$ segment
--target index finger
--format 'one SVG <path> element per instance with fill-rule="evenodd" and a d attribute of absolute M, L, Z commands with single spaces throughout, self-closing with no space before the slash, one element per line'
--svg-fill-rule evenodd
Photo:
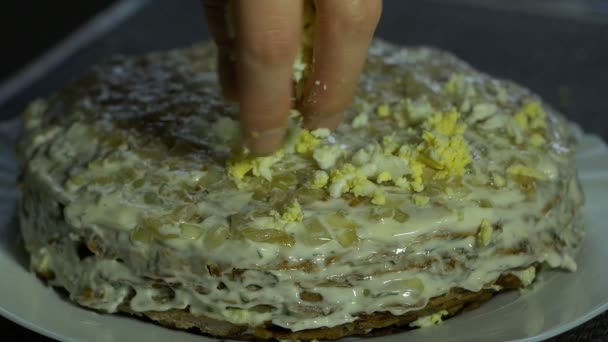
<path fill-rule="evenodd" d="M 288 113 L 292 105 L 292 83 L 293 65 L 300 43 L 302 7 L 302 0 L 238 0 L 234 3 L 237 56 L 237 76 L 239 84 L 238 95 L 245 144 L 256 154 L 269 154 L 281 146 L 288 120 Z"/>

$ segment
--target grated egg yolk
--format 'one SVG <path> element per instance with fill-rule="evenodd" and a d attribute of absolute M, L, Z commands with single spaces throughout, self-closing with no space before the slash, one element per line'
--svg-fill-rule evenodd
<path fill-rule="evenodd" d="M 281 149 L 269 156 L 259 157 L 251 156 L 248 152 L 244 151 L 234 154 L 227 164 L 227 168 L 228 174 L 237 182 L 237 186 L 243 179 L 250 171 L 255 177 L 262 177 L 268 181 L 272 180 L 272 172 L 271 167 L 285 156 L 285 150 Z"/>
<path fill-rule="evenodd" d="M 466 167 L 472 160 L 470 149 L 463 136 L 466 127 L 464 124 L 458 123 L 459 113 L 454 110 L 444 113 L 438 113 L 430 117 L 425 124 L 427 129 L 423 133 L 423 140 L 425 141 L 418 146 L 419 160 L 427 166 L 438 171 L 433 178 L 440 179 L 455 176 L 463 176 Z"/>
<path fill-rule="evenodd" d="M 303 130 L 298 136 L 297 141 L 295 145 L 295 149 L 297 153 L 304 154 L 312 152 L 320 143 L 320 140 L 311 134 L 311 132 L 307 130 Z"/>
<path fill-rule="evenodd" d="M 419 195 L 420 194 L 416 194 L 412 195 L 412 200 L 414 204 L 420 206 L 424 206 L 428 204 L 430 200 L 431 199 L 427 196 Z"/>
<path fill-rule="evenodd" d="M 320 189 L 327 185 L 329 179 L 329 175 L 325 171 L 321 170 L 317 170 L 313 175 L 312 188 L 319 189 Z"/>
<path fill-rule="evenodd" d="M 388 117 L 390 114 L 390 109 L 388 105 L 387 104 L 383 104 L 379 106 L 378 106 L 376 110 L 376 114 L 380 117 Z"/>
<path fill-rule="evenodd" d="M 286 221 L 302 221 L 303 217 L 303 213 L 301 209 L 301 207 L 298 201 L 297 200 L 293 200 L 289 205 L 285 207 L 283 214 L 281 216 L 282 219 Z"/>
<path fill-rule="evenodd" d="M 513 118 L 519 127 L 524 130 L 527 131 L 546 128 L 546 113 L 543 109 L 541 103 L 538 101 L 526 101 L 521 110 L 516 113 Z"/>

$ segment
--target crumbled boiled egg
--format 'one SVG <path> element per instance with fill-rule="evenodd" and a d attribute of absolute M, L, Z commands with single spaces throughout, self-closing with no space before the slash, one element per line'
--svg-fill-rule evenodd
<path fill-rule="evenodd" d="M 461 122 L 459 113 L 455 109 L 445 112 L 438 112 L 428 116 L 422 126 L 422 143 L 400 142 L 395 134 L 381 137 L 380 142 L 374 141 L 350 153 L 341 145 L 329 143 L 330 131 L 326 129 L 310 131 L 303 129 L 295 129 L 289 144 L 282 150 L 270 156 L 253 158 L 244 153 L 230 160 L 228 164 L 228 172 L 239 184 L 248 173 L 272 180 L 272 166 L 284 157 L 285 151 L 292 151 L 298 154 L 310 154 L 318 167 L 314 172 L 310 181 L 310 187 L 316 189 L 326 189 L 331 197 L 336 198 L 348 193 L 358 197 L 368 197 L 373 204 L 381 205 L 386 202 L 385 195 L 380 186 L 395 186 L 415 193 L 411 200 L 417 205 L 423 206 L 428 204 L 429 198 L 420 194 L 425 188 L 423 175 L 430 171 L 436 179 L 462 176 L 471 159 L 469 148 L 463 136 L 467 126 Z M 389 110 L 387 104 L 378 108 L 379 114 Z"/>
<path fill-rule="evenodd" d="M 542 107 L 542 104 L 538 101 L 526 101 L 520 111 L 515 114 L 513 118 L 519 127 L 524 130 L 527 131 L 546 128 L 546 113 Z"/>
<path fill-rule="evenodd" d="M 324 170 L 328 170 L 332 168 L 336 164 L 337 160 L 341 157 L 343 153 L 342 149 L 337 145 L 334 144 L 330 145 L 324 145 L 317 148 L 313 151 L 313 158 L 317 163 L 320 168 Z"/>
<path fill-rule="evenodd" d="M 390 108 L 387 104 L 383 104 L 379 106 L 378 106 L 376 110 L 376 114 L 380 117 L 387 117 L 391 114 L 390 109 Z"/>
<path fill-rule="evenodd" d="M 418 123 L 423 121 L 435 112 L 432 106 L 428 101 L 426 97 L 423 96 L 412 100 L 408 98 L 405 102 L 405 107 L 409 120 L 413 123 Z"/>
<path fill-rule="evenodd" d="M 385 193 L 380 190 L 376 190 L 373 195 L 371 203 L 378 205 L 384 205 L 386 202 Z"/>
<path fill-rule="evenodd" d="M 407 145 L 403 145 L 399 148 L 398 155 L 399 157 L 407 161 L 410 171 L 410 180 L 409 182 L 412 190 L 416 192 L 420 192 L 424 190 L 425 187 L 423 181 L 424 165 L 416 159 L 415 151 L 412 151 L 411 147 Z"/>
<path fill-rule="evenodd" d="M 418 158 L 429 167 L 438 171 L 434 177 L 438 179 L 455 176 L 463 176 L 465 168 L 472 160 L 471 153 L 468 145 L 463 136 L 466 127 L 463 123 L 458 123 L 459 117 L 459 113 L 454 110 L 444 113 L 437 113 L 430 117 L 425 124 L 426 129 L 423 133 L 423 138 L 424 142 L 419 145 L 417 149 L 422 158 Z"/>
<path fill-rule="evenodd" d="M 439 133 L 449 137 L 457 135 L 462 135 L 464 132 L 466 127 L 464 123 L 459 123 L 460 115 L 455 109 L 449 111 L 444 113 L 439 112 L 432 115 L 425 123 L 426 128 L 431 131 Z"/>
<path fill-rule="evenodd" d="M 302 154 L 310 153 L 320 144 L 320 140 L 316 137 L 309 131 L 304 129 L 300 133 L 296 142 L 295 147 L 296 152 Z"/>
<path fill-rule="evenodd" d="M 312 187 L 316 189 L 319 189 L 324 187 L 328 184 L 329 176 L 326 171 L 320 170 L 316 170 L 313 175 L 312 183 Z"/>
<path fill-rule="evenodd" d="M 282 219 L 286 221 L 302 221 L 303 217 L 303 213 L 300 205 L 297 200 L 294 200 L 286 206 L 281 216 Z"/>
<path fill-rule="evenodd" d="M 244 176 L 250 172 L 257 177 L 262 177 L 267 180 L 272 180 L 272 166 L 283 158 L 285 154 L 285 150 L 281 149 L 269 156 L 259 157 L 252 156 L 246 151 L 242 151 L 233 155 L 233 157 L 227 162 L 227 170 L 229 175 L 238 182 L 243 180 Z"/>
<path fill-rule="evenodd" d="M 420 206 L 424 206 L 428 204 L 430 200 L 431 199 L 427 196 L 417 194 L 413 194 L 415 195 L 412 195 L 412 201 L 415 205 Z"/>
<path fill-rule="evenodd" d="M 387 135 L 382 138 L 382 145 L 383 151 L 386 155 L 390 155 L 394 153 L 399 147 L 399 145 L 396 140 L 394 135 Z"/>
<path fill-rule="evenodd" d="M 410 189 L 410 183 L 407 179 L 406 177 L 401 177 L 394 181 L 396 186 L 402 189 Z"/>
<path fill-rule="evenodd" d="M 385 171 L 381 172 L 380 172 L 377 177 L 376 180 L 377 183 L 381 183 L 386 182 L 392 180 L 391 174 L 389 172 Z"/>
<path fill-rule="evenodd" d="M 545 144 L 546 142 L 546 140 L 541 134 L 537 133 L 533 133 L 530 138 L 530 142 L 533 146 L 538 147 L 539 147 Z"/>
<path fill-rule="evenodd" d="M 418 319 L 408 325 L 412 326 L 410 327 L 417 327 L 422 328 L 429 327 L 435 325 L 441 324 L 443 321 L 443 317 L 449 315 L 448 311 L 444 310 L 443 310 L 431 315 L 418 318 Z"/>

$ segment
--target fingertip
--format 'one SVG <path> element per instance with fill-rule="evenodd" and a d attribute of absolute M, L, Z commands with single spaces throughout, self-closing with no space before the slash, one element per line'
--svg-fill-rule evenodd
<path fill-rule="evenodd" d="M 244 136 L 244 142 L 246 147 L 250 149 L 253 154 L 262 156 L 271 154 L 281 147 L 285 136 L 286 128 L 275 128 L 264 131 L 247 130 Z"/>

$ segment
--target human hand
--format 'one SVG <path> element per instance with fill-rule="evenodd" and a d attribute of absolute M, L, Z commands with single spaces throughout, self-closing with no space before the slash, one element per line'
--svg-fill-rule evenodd
<path fill-rule="evenodd" d="M 281 146 L 288 121 L 288 112 L 294 106 L 293 85 L 293 64 L 301 43 L 303 0 L 233 0 L 234 35 L 229 31 L 226 8 L 228 0 L 202 0 L 209 28 L 219 49 L 218 64 L 220 82 L 225 97 L 240 102 L 241 122 L 244 142 L 255 154 L 269 154 Z M 296 105 L 303 115 L 306 128 L 336 128 L 342 117 L 342 112 L 349 104 L 356 90 L 358 79 L 366 58 L 369 45 L 380 17 L 382 6 L 382 0 L 315 0 L 316 18 L 314 33 L 312 72 L 303 85 L 303 94 Z"/>

